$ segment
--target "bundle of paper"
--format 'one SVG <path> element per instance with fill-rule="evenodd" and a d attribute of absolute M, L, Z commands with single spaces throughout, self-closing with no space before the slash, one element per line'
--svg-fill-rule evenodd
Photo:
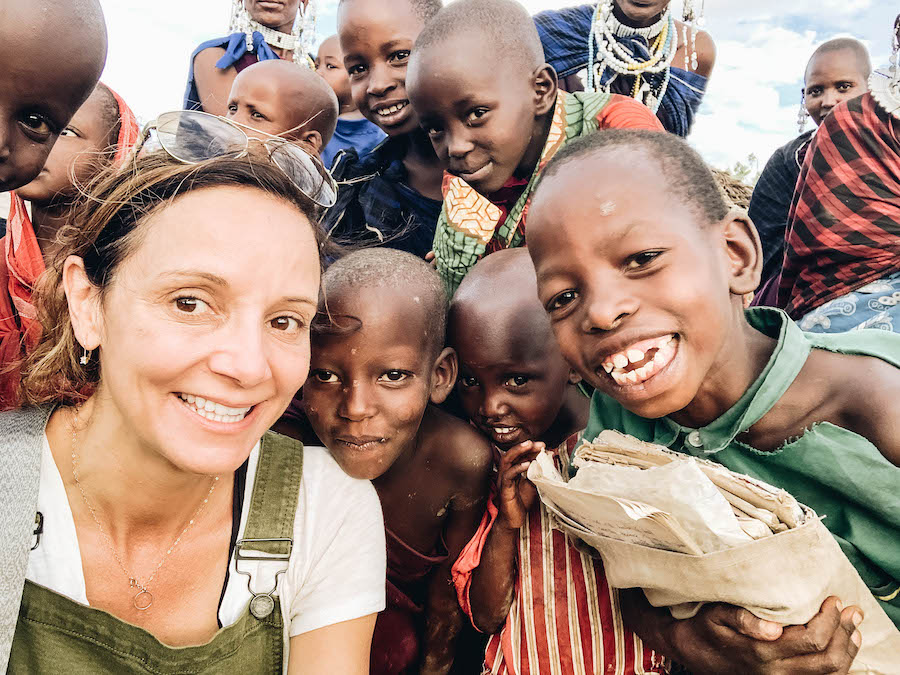
<path fill-rule="evenodd" d="M 900 634 L 815 513 L 782 490 L 708 461 L 695 459 L 614 431 L 605 431 L 591 443 L 585 443 L 574 452 L 575 476 L 568 480 L 559 474 L 549 453 L 541 453 L 529 468 L 528 477 L 538 488 L 541 500 L 560 528 L 600 552 L 610 584 L 618 588 L 641 588 L 653 606 L 668 607 L 675 618 L 690 618 L 705 602 L 723 602 L 745 607 L 759 617 L 787 624 L 804 624 L 814 616 L 827 596 L 836 595 L 847 605 L 856 605 L 864 609 L 863 644 L 851 673 L 896 673 L 896 654 L 900 654 Z"/>

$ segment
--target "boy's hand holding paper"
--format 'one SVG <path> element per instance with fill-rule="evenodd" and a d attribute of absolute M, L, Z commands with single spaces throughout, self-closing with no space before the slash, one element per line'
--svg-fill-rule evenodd
<path fill-rule="evenodd" d="M 724 603 L 744 607 L 760 618 L 798 629 L 820 615 L 824 600 L 833 595 L 864 610 L 862 648 L 850 672 L 895 673 L 900 652 L 900 634 L 814 512 L 783 491 L 710 462 L 694 459 L 613 431 L 605 431 L 592 443 L 585 443 L 575 453 L 576 476 L 567 481 L 559 474 L 546 454 L 539 455 L 528 470 L 528 477 L 537 487 L 541 498 L 561 527 L 600 552 L 611 585 L 621 588 L 641 588 L 653 607 L 668 607 L 675 620 L 695 616 L 704 603 Z"/>

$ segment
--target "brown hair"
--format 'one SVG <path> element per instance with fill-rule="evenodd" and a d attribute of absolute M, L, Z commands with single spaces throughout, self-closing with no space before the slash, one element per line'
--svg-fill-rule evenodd
<path fill-rule="evenodd" d="M 293 183 L 284 172 L 263 156 L 252 154 L 238 159 L 221 157 L 190 165 L 178 162 L 162 151 L 142 155 L 118 167 L 111 167 L 96 177 L 85 189 L 67 224 L 58 233 L 59 250 L 37 284 L 35 302 L 43 332 L 39 344 L 26 359 L 23 367 L 20 395 L 22 404 L 75 403 L 90 395 L 100 380 L 99 360 L 93 357 L 85 366 L 79 362 L 82 351 L 74 333 L 62 280 L 63 263 L 70 254 L 82 257 L 89 281 L 103 293 L 110 285 L 120 264 L 132 253 L 141 236 L 140 224 L 148 217 L 180 196 L 198 189 L 226 186 L 246 186 L 255 188 L 290 203 L 309 220 L 318 245 L 320 267 L 325 255 L 325 237 L 317 223 L 318 209 Z"/>

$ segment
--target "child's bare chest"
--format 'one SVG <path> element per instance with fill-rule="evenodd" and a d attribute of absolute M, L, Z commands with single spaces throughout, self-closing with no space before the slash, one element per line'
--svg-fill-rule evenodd
<path fill-rule="evenodd" d="M 451 505 L 452 495 L 452 488 L 441 480 L 425 473 L 409 475 L 382 486 L 376 486 L 382 505 L 385 527 L 411 547 L 423 554 L 430 555 L 440 548 L 440 540 Z"/>

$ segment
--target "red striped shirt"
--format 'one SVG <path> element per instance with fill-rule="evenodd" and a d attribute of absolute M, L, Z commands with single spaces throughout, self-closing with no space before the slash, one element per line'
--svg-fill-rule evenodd
<path fill-rule="evenodd" d="M 586 547 L 553 526 L 551 514 L 538 501 L 528 514 L 526 522 L 520 530 L 518 572 L 512 606 L 502 631 L 490 637 L 485 656 L 484 672 L 499 675 L 633 675 L 668 672 L 667 661 L 642 644 L 641 640 L 624 626 L 621 615 L 618 591 L 609 587 L 601 561 Z M 492 499 L 478 532 L 452 569 L 461 605 L 471 618 L 468 591 L 472 573 L 478 565 L 483 547 L 498 512 Z M 561 471 L 567 471 L 568 460 L 579 438 L 573 435 L 559 450 L 556 463 Z"/>

